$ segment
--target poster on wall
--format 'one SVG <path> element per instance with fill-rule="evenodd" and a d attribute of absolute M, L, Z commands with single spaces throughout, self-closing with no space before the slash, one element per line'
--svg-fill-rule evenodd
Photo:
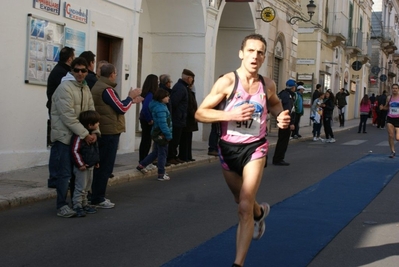
<path fill-rule="evenodd" d="M 66 46 L 73 47 L 75 50 L 75 55 L 77 56 L 81 54 L 81 53 L 85 51 L 86 36 L 85 32 L 80 31 L 69 28 L 65 28 L 65 42 Z"/>
<path fill-rule="evenodd" d="M 53 68 L 57 63 L 59 59 L 59 53 L 64 43 L 64 24 L 54 22 L 28 14 L 27 37 L 27 45 L 25 79 L 25 83 L 44 85 L 46 85 L 48 76 Z"/>

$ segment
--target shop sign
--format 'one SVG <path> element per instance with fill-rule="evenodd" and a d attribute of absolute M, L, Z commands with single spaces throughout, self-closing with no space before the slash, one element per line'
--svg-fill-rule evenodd
<path fill-rule="evenodd" d="M 296 79 L 301 80 L 307 81 L 308 80 L 312 80 L 313 78 L 312 74 L 298 74 L 298 78 Z"/>
<path fill-rule="evenodd" d="M 297 65 L 314 65 L 315 63 L 315 59 L 305 58 L 300 58 L 298 59 L 297 60 Z"/>
<path fill-rule="evenodd" d="M 73 20 L 83 23 L 87 24 L 88 10 L 76 5 L 72 5 L 71 3 L 67 2 L 65 2 L 64 11 L 64 17 Z"/>
<path fill-rule="evenodd" d="M 58 15 L 60 14 L 60 8 L 61 0 L 33 0 L 33 7 L 40 10 L 48 12 L 53 14 Z"/>

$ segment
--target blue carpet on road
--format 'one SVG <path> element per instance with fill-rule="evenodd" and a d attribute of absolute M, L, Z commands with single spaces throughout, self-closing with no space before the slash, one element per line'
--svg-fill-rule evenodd
<path fill-rule="evenodd" d="M 370 154 L 342 168 L 319 182 L 283 201 L 272 206 L 271 212 L 266 221 L 267 225 L 266 232 L 261 240 L 252 242 L 245 264 L 246 267 L 260 267 L 264 266 L 279 267 L 299 267 L 308 265 L 315 256 L 356 216 L 371 202 L 399 170 L 399 159 L 390 159 L 385 155 L 374 155 Z M 197 267 L 201 266 L 216 267 L 231 266 L 235 256 L 235 239 L 237 226 L 234 226 L 217 236 L 163 265 L 163 267 Z"/>

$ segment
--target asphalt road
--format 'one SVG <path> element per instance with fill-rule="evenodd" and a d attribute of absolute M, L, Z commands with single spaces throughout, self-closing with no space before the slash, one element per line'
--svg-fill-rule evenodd
<path fill-rule="evenodd" d="M 169 182 L 159 182 L 153 177 L 114 186 L 108 189 L 108 197 L 116 204 L 116 208 L 108 210 L 99 210 L 97 214 L 88 215 L 84 218 L 65 219 L 55 216 L 54 200 L 45 201 L 0 212 L 0 266 L 12 267 L 17 266 L 122 266 L 153 267 L 159 266 L 229 228 L 237 223 L 236 205 L 221 175 L 219 163 L 208 163 L 191 168 L 174 172 Z M 289 146 L 286 159 L 292 165 L 288 167 L 271 165 L 271 156 L 258 195 L 258 200 L 274 204 L 283 200 L 317 182 L 337 170 L 369 153 L 382 153 L 389 154 L 389 149 L 386 145 L 387 132 L 369 126 L 367 134 L 359 134 L 353 129 L 336 134 L 337 143 L 332 144 L 308 141 L 298 142 Z M 340 247 L 339 243 L 326 254 L 321 253 L 314 261 L 312 266 L 346 266 L 342 264 L 334 265 L 334 260 Z M 348 233 L 346 237 L 357 238 Z M 398 248 L 390 246 L 389 250 Z M 324 264 L 326 260 L 332 265 Z M 346 243 L 344 236 L 341 242 Z M 269 155 L 273 156 L 272 148 Z"/>

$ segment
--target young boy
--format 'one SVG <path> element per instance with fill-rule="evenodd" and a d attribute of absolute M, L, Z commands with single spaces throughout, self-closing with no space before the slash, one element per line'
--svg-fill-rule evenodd
<path fill-rule="evenodd" d="M 167 107 L 167 103 L 169 102 L 169 92 L 163 89 L 159 89 L 154 93 L 153 99 L 150 103 L 149 107 L 152 114 L 153 121 L 153 125 L 151 133 L 152 138 L 154 142 L 152 152 L 143 159 L 136 168 L 139 172 L 145 173 L 147 172 L 146 167 L 151 163 L 157 158 L 158 176 L 158 181 L 168 181 L 171 179 L 165 171 L 165 167 L 169 141 L 172 139 L 172 125 L 170 113 Z"/>
<path fill-rule="evenodd" d="M 86 213 L 90 214 L 98 212 L 95 207 L 88 205 L 87 193 L 91 188 L 93 177 L 93 169 L 99 167 L 99 151 L 97 142 L 89 144 L 83 139 L 82 139 L 77 135 L 73 135 L 71 141 L 72 156 L 74 164 L 73 171 L 75 175 L 75 187 L 72 200 L 74 209 L 77 217 L 82 217 L 86 216 Z M 99 123 L 100 117 L 99 113 L 93 110 L 88 110 L 80 113 L 79 120 L 84 127 L 91 133 L 99 128 Z"/>

